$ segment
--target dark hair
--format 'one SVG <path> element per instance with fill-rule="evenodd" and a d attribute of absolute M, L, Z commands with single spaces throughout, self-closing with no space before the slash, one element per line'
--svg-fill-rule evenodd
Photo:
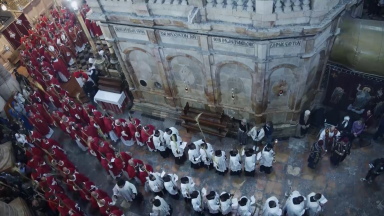
<path fill-rule="evenodd" d="M 222 151 L 220 150 L 216 150 L 215 152 L 215 156 L 219 156 L 218 157 L 222 156 Z"/>
<path fill-rule="evenodd" d="M 159 199 L 156 199 L 153 201 L 153 205 L 157 207 L 158 207 L 162 204 L 161 203 Z"/>
<path fill-rule="evenodd" d="M 220 195 L 220 199 L 221 201 L 225 201 L 229 199 L 230 197 L 228 193 L 223 193 L 225 194 Z"/>
<path fill-rule="evenodd" d="M 316 193 L 314 197 L 315 199 L 316 200 L 317 200 L 321 199 L 322 195 L 323 194 L 317 193 Z"/>
<path fill-rule="evenodd" d="M 125 180 L 121 179 L 118 179 L 117 181 L 117 185 L 120 186 L 124 186 L 125 184 Z"/>
<path fill-rule="evenodd" d="M 196 145 L 194 143 L 190 143 L 188 146 L 188 148 L 192 150 L 196 149 Z"/>
<path fill-rule="evenodd" d="M 276 206 L 276 202 L 271 200 L 271 202 L 270 200 L 268 204 L 270 208 L 275 208 Z"/>
<path fill-rule="evenodd" d="M 184 184 L 189 182 L 189 178 L 187 177 L 183 177 L 179 180 L 182 181 L 180 182 Z"/>
<path fill-rule="evenodd" d="M 245 197 L 244 197 L 240 199 L 239 204 L 241 206 L 245 206 L 247 203 L 248 199 Z"/>
<path fill-rule="evenodd" d="M 192 199 L 197 198 L 199 194 L 199 192 L 197 191 L 193 191 L 190 196 L 191 196 Z"/>
<path fill-rule="evenodd" d="M 166 175 L 162 178 L 164 182 L 170 182 L 171 181 L 171 177 L 168 175 Z"/>
<path fill-rule="evenodd" d="M 304 201 L 304 200 L 303 196 L 298 196 L 300 197 L 296 197 L 292 199 L 294 204 L 299 204 Z"/>
<path fill-rule="evenodd" d="M 171 131 L 171 129 L 167 128 L 164 130 L 167 132 Z"/>

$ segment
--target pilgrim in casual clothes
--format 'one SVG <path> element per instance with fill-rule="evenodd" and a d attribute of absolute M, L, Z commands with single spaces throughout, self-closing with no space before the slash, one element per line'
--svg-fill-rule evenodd
<path fill-rule="evenodd" d="M 188 151 L 188 156 L 191 163 L 191 168 L 197 169 L 201 168 L 201 156 L 199 146 L 193 143 L 190 143 L 188 146 L 189 150 Z"/>
<path fill-rule="evenodd" d="M 152 213 L 149 214 L 152 216 L 167 216 L 172 214 L 172 210 L 170 205 L 168 205 L 164 199 L 158 196 L 156 196 L 152 202 L 153 206 L 152 207 Z"/>
<path fill-rule="evenodd" d="M 271 144 L 267 144 L 263 149 L 261 152 L 260 165 L 260 172 L 265 172 L 266 174 L 270 174 L 272 171 L 272 167 L 274 159 L 275 154 L 273 150 L 273 146 Z"/>
<path fill-rule="evenodd" d="M 191 193 L 196 190 L 195 188 L 195 184 L 192 178 L 187 176 L 185 177 L 183 177 L 180 179 L 181 183 L 181 191 L 183 198 L 184 196 L 184 200 L 186 203 L 190 203 L 191 199 Z"/>
<path fill-rule="evenodd" d="M 241 157 L 238 150 L 236 149 L 230 151 L 230 159 L 229 161 L 230 175 L 241 175 L 242 165 Z"/>
<path fill-rule="evenodd" d="M 265 133 L 266 141 L 267 144 L 272 143 L 272 135 L 274 131 L 273 123 L 270 121 L 268 121 L 264 126 L 263 128 Z"/>
<path fill-rule="evenodd" d="M 179 164 L 177 165 L 183 164 L 186 158 L 185 154 L 184 153 L 185 144 L 187 143 L 182 143 L 182 142 L 181 138 L 176 136 L 176 134 L 172 134 L 171 142 L 170 143 L 172 150 L 172 152 L 175 158 L 175 164 Z"/>
<path fill-rule="evenodd" d="M 376 159 L 369 164 L 369 168 L 370 168 L 365 178 L 361 178 L 361 181 L 368 181 L 369 184 L 371 184 L 375 178 L 384 172 L 384 158 L 380 158 Z"/>
<path fill-rule="evenodd" d="M 152 138 L 153 143 L 156 150 L 160 152 L 160 154 L 163 158 L 167 158 L 169 156 L 169 152 L 167 146 L 166 148 L 166 143 L 163 136 L 164 134 L 164 132 L 160 130 L 155 130 L 154 134 Z"/>
<path fill-rule="evenodd" d="M 283 208 L 286 213 L 287 216 L 300 216 L 304 214 L 305 212 L 305 198 L 297 191 L 293 191 L 291 195 L 287 198 L 284 208 Z"/>
<path fill-rule="evenodd" d="M 213 159 L 213 164 L 216 170 L 220 174 L 224 175 L 227 171 L 227 165 L 225 152 L 221 150 L 216 150 Z"/>
<path fill-rule="evenodd" d="M 311 192 L 307 197 L 306 203 L 307 215 L 310 216 L 319 216 L 322 211 L 323 204 L 324 205 L 327 201 L 327 199 L 322 195 L 323 194 Z"/>
<path fill-rule="evenodd" d="M 355 138 L 359 138 L 365 127 L 364 120 L 365 119 L 362 119 L 355 121 L 352 126 L 351 133 L 349 137 L 350 142 L 352 143 Z"/>
<path fill-rule="evenodd" d="M 307 134 L 308 130 L 308 129 L 310 126 L 310 113 L 312 113 L 308 110 L 307 110 L 301 114 L 300 117 L 299 123 L 300 127 L 300 133 L 301 137 L 303 137 Z"/>
<path fill-rule="evenodd" d="M 215 216 L 219 215 L 220 205 L 220 199 L 219 194 L 214 191 L 210 191 L 210 193 L 206 195 L 207 203 L 207 207 L 209 212 L 211 216 Z"/>
<path fill-rule="evenodd" d="M 337 129 L 339 131 L 340 131 L 342 135 L 348 134 L 350 132 L 352 125 L 351 121 L 350 123 L 350 118 L 349 116 L 345 116 L 342 122 L 338 124 Z"/>
<path fill-rule="evenodd" d="M 246 155 L 244 162 L 244 171 L 246 176 L 254 176 L 255 172 L 256 164 L 256 155 L 253 149 L 247 149 L 245 152 L 245 157 Z"/>
<path fill-rule="evenodd" d="M 211 169 L 213 165 L 212 164 L 212 156 L 214 153 L 214 151 L 211 144 L 207 143 L 203 140 L 200 141 L 204 142 L 200 144 L 200 152 L 202 161 L 205 166 L 207 166 L 208 169 Z"/>
<path fill-rule="evenodd" d="M 308 163 L 308 167 L 312 169 L 315 169 L 316 166 L 321 159 L 322 155 L 323 147 L 322 149 L 323 144 L 323 140 L 319 140 L 319 141 L 314 142 L 311 148 L 309 156 L 307 161 Z"/>
<path fill-rule="evenodd" d="M 246 119 L 242 119 L 239 123 L 239 126 L 237 136 L 237 140 L 240 144 L 241 145 L 246 145 L 247 143 L 247 135 L 249 128 L 249 126 Z"/>
<path fill-rule="evenodd" d="M 232 210 L 232 205 L 231 194 L 230 194 L 226 192 L 222 192 L 220 195 L 220 211 L 223 216 L 230 215 L 230 214 Z"/>
<path fill-rule="evenodd" d="M 263 216 L 282 216 L 282 209 L 280 209 L 279 203 L 278 199 L 274 196 L 273 196 L 269 198 L 268 198 L 265 203 L 263 209 Z"/>
<path fill-rule="evenodd" d="M 347 154 L 349 155 L 350 153 L 350 147 L 349 140 L 346 136 L 345 138 L 338 140 L 340 141 L 335 142 L 331 149 L 331 155 L 330 160 L 332 164 L 333 165 L 338 166 L 340 162 L 341 162 L 345 159 Z"/>
<path fill-rule="evenodd" d="M 152 192 L 154 192 L 155 196 L 163 196 L 163 192 L 161 191 L 165 188 L 164 187 L 163 181 L 159 173 L 155 172 L 156 173 L 150 173 L 148 177 L 146 178 L 148 183 L 148 185 Z"/>
<path fill-rule="evenodd" d="M 166 175 L 162 177 L 164 183 L 164 187 L 166 190 L 170 195 L 173 199 L 178 200 L 179 198 L 179 192 L 178 194 L 179 188 L 178 190 L 177 184 L 178 176 L 175 174 L 166 174 Z"/>

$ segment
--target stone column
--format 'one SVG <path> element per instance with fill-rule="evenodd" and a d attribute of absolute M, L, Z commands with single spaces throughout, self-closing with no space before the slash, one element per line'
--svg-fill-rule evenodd
<path fill-rule="evenodd" d="M 266 79 L 267 67 L 267 54 L 269 50 L 269 44 L 268 42 L 264 42 L 256 45 L 258 46 L 254 48 L 257 54 L 258 61 L 255 65 L 255 74 L 253 74 L 253 85 L 255 86 L 254 90 L 255 104 L 253 104 L 253 108 L 255 112 L 256 120 L 255 124 L 260 124 L 264 122 L 265 121 L 265 117 L 261 116 L 264 111 L 263 103 L 263 99 L 268 100 L 264 95 L 267 90 L 264 84 Z"/>
<path fill-rule="evenodd" d="M 208 36 L 203 36 L 202 34 L 199 38 L 200 42 L 200 46 L 202 51 L 203 62 L 203 69 L 205 73 L 205 76 L 207 88 L 207 93 L 206 91 L 208 106 L 210 106 L 212 111 L 216 112 L 215 107 L 215 99 L 213 87 L 213 81 L 215 74 L 211 72 L 211 65 L 209 48 L 208 41 Z"/>

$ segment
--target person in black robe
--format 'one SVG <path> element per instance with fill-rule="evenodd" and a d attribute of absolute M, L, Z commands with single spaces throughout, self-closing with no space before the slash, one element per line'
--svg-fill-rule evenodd
<path fill-rule="evenodd" d="M 338 166 L 341 161 L 345 159 L 347 151 L 347 144 L 345 144 L 349 142 L 349 139 L 347 138 L 342 139 L 344 140 L 340 140 L 336 142 L 332 145 L 331 151 L 331 155 L 330 160 L 333 166 Z"/>
<path fill-rule="evenodd" d="M 264 126 L 263 128 L 265 133 L 266 140 L 266 144 L 270 144 L 274 145 L 274 143 L 272 143 L 272 137 L 274 130 L 273 123 L 270 121 L 268 121 Z"/>
<path fill-rule="evenodd" d="M 360 180 L 363 181 L 368 181 L 369 184 L 371 184 L 375 178 L 384 172 L 384 158 L 379 158 L 377 159 L 376 159 L 369 164 L 370 169 L 369 170 L 365 178 L 361 178 Z"/>
<path fill-rule="evenodd" d="M 247 134 L 249 130 L 249 126 L 246 119 L 244 119 L 239 122 L 239 126 L 237 135 L 237 139 L 241 146 L 242 145 L 246 145 L 247 143 L 247 138 L 248 138 Z"/>
<path fill-rule="evenodd" d="M 305 137 L 306 133 L 307 134 L 309 126 L 310 126 L 310 113 L 312 113 L 308 110 L 304 111 L 306 112 L 301 113 L 299 122 L 300 128 L 300 132 L 301 138 Z"/>
<path fill-rule="evenodd" d="M 322 154 L 323 148 L 322 149 L 323 144 L 323 140 L 319 140 L 319 141 L 314 142 L 310 151 L 309 157 L 307 161 L 308 163 L 308 167 L 315 170 L 316 166 L 321 159 L 322 158 Z"/>
<path fill-rule="evenodd" d="M 344 121 L 342 121 L 338 124 L 336 128 L 337 128 L 338 132 L 339 130 L 341 134 L 341 136 L 345 136 L 346 134 L 350 133 L 353 122 L 350 121 L 350 117 L 349 116 L 345 116 L 343 120 Z"/>

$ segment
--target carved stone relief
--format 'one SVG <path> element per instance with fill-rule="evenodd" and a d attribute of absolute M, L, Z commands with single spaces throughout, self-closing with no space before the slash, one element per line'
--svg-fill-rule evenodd
<path fill-rule="evenodd" d="M 251 75 L 252 71 L 244 66 L 240 64 L 232 63 L 228 63 L 221 66 L 219 73 L 220 87 L 220 98 L 219 103 L 226 106 L 233 107 L 241 107 L 241 109 L 252 110 L 252 100 L 251 96 L 252 92 L 252 77 Z"/>
<path fill-rule="evenodd" d="M 171 62 L 171 68 L 173 77 L 174 87 L 174 91 L 177 91 L 175 95 L 179 97 L 192 98 L 199 100 L 197 101 L 205 102 L 207 101 L 205 92 L 206 84 L 206 80 L 203 73 L 202 69 L 201 64 L 198 60 L 190 58 L 183 56 L 176 56 L 170 60 Z M 183 107 L 186 104 L 182 104 Z"/>
<path fill-rule="evenodd" d="M 158 88 L 158 84 L 157 86 L 156 83 L 162 83 L 162 81 L 157 68 L 156 62 L 153 56 L 140 50 L 135 50 L 129 53 L 129 59 L 136 76 L 140 88 L 151 91 L 159 91 L 163 92 L 163 90 Z"/>
<path fill-rule="evenodd" d="M 277 70 L 273 71 L 270 77 L 269 91 L 268 100 L 268 109 L 289 109 L 289 99 L 292 93 L 292 89 L 295 85 L 295 78 L 293 73 L 291 69 L 287 68 L 278 68 Z"/>

